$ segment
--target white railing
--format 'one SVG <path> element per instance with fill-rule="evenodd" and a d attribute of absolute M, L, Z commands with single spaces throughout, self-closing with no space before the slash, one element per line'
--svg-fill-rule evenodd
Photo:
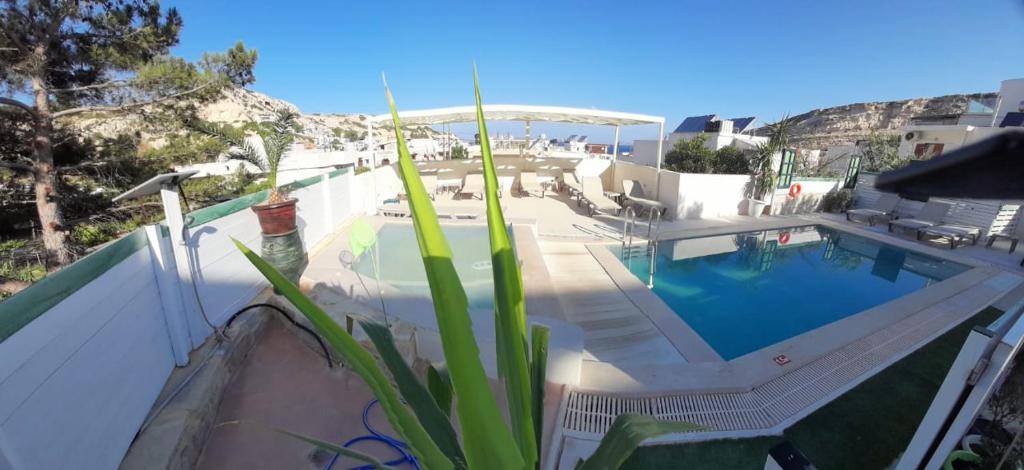
<path fill-rule="evenodd" d="M 231 236 L 260 252 L 260 229 L 249 207 L 263 197 L 259 195 L 241 198 L 189 214 L 195 221 L 185 232 L 186 250 L 173 247 L 167 228 L 153 225 L 121 239 L 37 283 L 0 304 L 0 469 L 75 468 L 116 469 L 175 365 L 186 361 L 188 350 L 203 343 L 211 332 L 201 312 L 215 325 L 222 325 L 232 313 L 249 303 L 268 284 L 231 243 Z M 297 182 L 290 193 L 298 199 L 299 230 L 307 250 L 315 246 L 352 215 L 353 174 L 347 169 Z M 191 275 L 178 276 L 184 266 Z M 178 259 L 177 253 L 187 253 L 187 259 Z"/>

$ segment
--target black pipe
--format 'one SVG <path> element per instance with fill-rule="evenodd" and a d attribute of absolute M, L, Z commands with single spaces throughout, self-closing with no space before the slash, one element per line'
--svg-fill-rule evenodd
<path fill-rule="evenodd" d="M 259 307 L 267 307 L 275 310 L 284 316 L 291 324 L 308 333 L 315 339 L 322 349 L 329 368 L 333 368 L 333 361 L 329 352 L 319 335 L 307 327 L 297 322 L 284 310 L 276 305 L 264 303 L 250 305 L 234 313 L 227 321 L 224 328 L 224 335 L 227 336 L 227 331 L 236 317 L 249 310 Z"/>

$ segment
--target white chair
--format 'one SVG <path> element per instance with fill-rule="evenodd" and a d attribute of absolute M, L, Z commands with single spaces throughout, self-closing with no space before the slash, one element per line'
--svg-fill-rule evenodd
<path fill-rule="evenodd" d="M 468 195 L 471 197 L 475 194 L 480 196 L 483 200 L 483 194 L 485 189 L 485 185 L 482 173 L 471 173 L 466 175 L 462 187 L 458 192 L 459 195 Z"/>
<path fill-rule="evenodd" d="M 922 234 L 922 229 L 938 225 L 940 225 L 950 209 L 951 204 L 933 201 L 928 201 L 914 218 L 906 218 L 890 220 L 888 224 L 888 231 L 892 232 L 894 226 L 904 230 L 914 230 L 917 234 L 917 239 L 921 240 Z"/>
<path fill-rule="evenodd" d="M 877 200 L 872 208 L 849 209 L 846 213 L 846 219 L 853 222 L 856 217 L 862 217 L 866 218 L 871 226 L 874 226 L 879 220 L 883 219 L 887 221 L 892 219 L 895 210 L 900 201 L 900 197 L 895 194 L 884 194 Z"/>
<path fill-rule="evenodd" d="M 520 194 L 526 193 L 528 196 L 531 191 L 536 193 L 540 193 L 540 197 L 543 198 L 545 194 L 545 187 L 538 182 L 536 173 L 524 171 L 520 173 L 519 186 L 519 190 Z"/>
<path fill-rule="evenodd" d="M 591 217 L 597 212 L 607 213 L 616 215 L 621 211 L 622 207 L 613 200 L 604 195 L 604 189 L 600 177 L 584 177 L 582 184 L 582 193 L 583 201 L 587 203 Z"/>

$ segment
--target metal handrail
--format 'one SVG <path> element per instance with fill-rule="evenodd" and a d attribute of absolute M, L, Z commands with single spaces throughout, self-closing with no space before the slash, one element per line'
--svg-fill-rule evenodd
<path fill-rule="evenodd" d="M 620 258 L 625 262 L 632 257 L 632 242 L 635 229 L 636 213 L 632 206 L 627 206 L 625 210 L 623 231 L 621 245 Z M 629 249 L 627 253 L 627 245 Z"/>
<path fill-rule="evenodd" d="M 656 264 L 658 241 L 660 234 L 661 211 L 650 207 L 648 221 L 648 230 L 647 235 L 648 245 L 647 249 L 649 256 L 649 277 L 647 286 L 649 289 L 653 288 L 654 280 L 654 276 L 656 269 Z"/>

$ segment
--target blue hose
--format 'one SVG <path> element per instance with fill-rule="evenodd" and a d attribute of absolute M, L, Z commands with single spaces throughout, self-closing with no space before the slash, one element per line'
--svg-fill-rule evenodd
<path fill-rule="evenodd" d="M 383 463 L 388 466 L 395 466 L 408 463 L 416 470 L 420 470 L 417 460 L 408 450 L 408 445 L 401 441 L 377 431 L 369 424 L 369 413 L 371 408 L 379 401 L 373 398 L 364 408 L 362 415 L 362 422 L 366 430 L 371 434 L 354 438 L 344 443 L 342 447 L 347 448 L 354 444 L 359 442 L 370 441 L 381 442 L 396 450 L 402 457 L 389 461 Z M 340 455 L 335 453 L 329 462 L 325 465 L 324 470 L 331 470 Z M 364 465 L 352 468 L 352 470 L 370 470 L 375 467 L 372 465 Z"/>

